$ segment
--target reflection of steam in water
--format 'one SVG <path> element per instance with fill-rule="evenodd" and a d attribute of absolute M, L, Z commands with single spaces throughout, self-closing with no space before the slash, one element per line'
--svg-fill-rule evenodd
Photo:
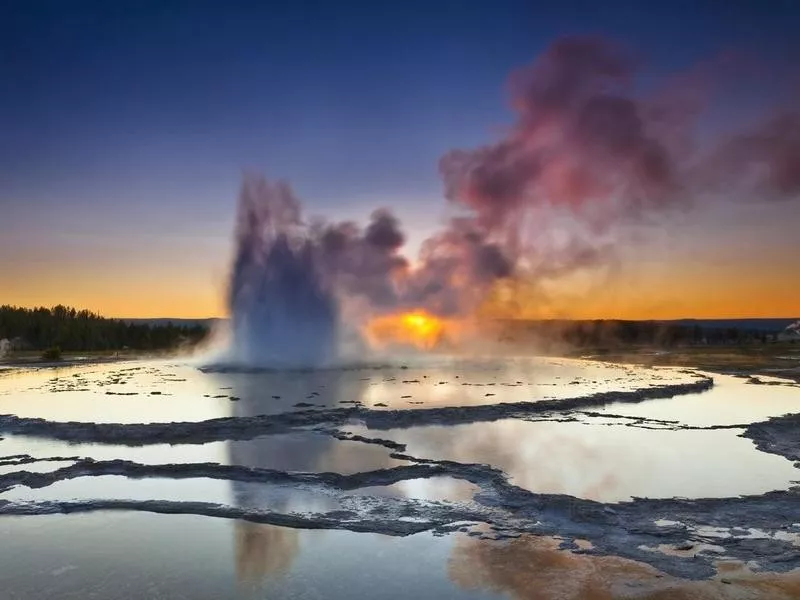
<path fill-rule="evenodd" d="M 237 577 L 241 583 L 256 584 L 271 575 L 275 576 L 285 573 L 290 567 L 299 550 L 298 532 L 292 529 L 238 521 L 235 526 L 236 566 Z"/>
<path fill-rule="evenodd" d="M 341 402 L 359 402 L 364 394 L 365 383 L 363 374 L 356 371 L 323 371 L 293 372 L 276 372 L 235 376 L 231 381 L 234 393 L 241 399 L 233 404 L 233 416 L 244 418 L 293 410 L 326 409 L 350 405 Z M 319 465 L 334 444 L 333 437 L 310 433 L 265 436 L 250 440 L 235 440 L 229 442 L 230 459 L 233 464 L 289 471 L 316 471 Z"/>
<path fill-rule="evenodd" d="M 566 430 L 563 424 L 539 423 L 534 424 L 515 420 L 506 420 L 487 424 L 457 426 L 446 428 L 423 428 L 407 430 L 399 439 L 409 443 L 409 452 L 426 456 L 439 457 L 466 463 L 488 463 L 504 471 L 514 484 L 530 490 L 567 494 L 605 501 L 618 500 L 620 480 L 613 466 L 604 465 L 597 447 L 587 443 L 582 436 L 586 430 L 576 425 Z"/>
<path fill-rule="evenodd" d="M 793 465 L 781 457 L 753 451 L 749 441 L 729 431 L 689 431 L 657 430 L 595 422 L 587 424 L 571 423 L 529 422 L 518 419 L 505 419 L 496 422 L 467 424 L 445 427 L 418 427 L 386 433 L 391 440 L 407 444 L 410 455 L 468 463 L 488 463 L 506 473 L 512 483 L 534 492 L 563 494 L 605 502 L 625 501 L 633 497 L 670 498 L 675 496 L 713 498 L 762 493 L 790 487 L 797 474 Z"/>
<path fill-rule="evenodd" d="M 296 410 L 334 408 L 344 406 L 340 401 L 359 401 L 363 394 L 365 383 L 364 379 L 371 371 L 343 370 L 328 370 L 231 372 L 211 372 L 222 390 L 234 400 L 231 404 L 232 416 L 246 418 L 260 415 L 281 413 Z"/>
<path fill-rule="evenodd" d="M 741 598 L 787 600 L 800 597 L 800 571 L 783 574 L 755 574 L 737 563 L 719 563 L 720 578 L 706 581 L 686 581 L 666 575 L 649 566 L 622 558 L 580 555 L 558 549 L 558 540 L 527 535 L 504 543 L 459 536 L 456 541 L 449 563 L 450 578 L 464 589 L 484 589 L 507 594 L 517 600 L 611 600 L 617 598 L 635 598 L 653 600 L 709 600 Z"/>
<path fill-rule="evenodd" d="M 289 410 L 292 404 L 302 401 L 330 407 L 337 406 L 340 400 L 359 400 L 365 386 L 357 373 L 331 371 L 301 373 L 275 373 L 220 375 L 240 400 L 234 403 L 234 416 L 243 418 Z M 265 436 L 251 440 L 232 440 L 227 443 L 231 464 L 288 471 L 308 471 L 331 470 L 354 464 L 352 457 L 358 455 L 359 445 L 353 444 L 351 452 L 342 452 L 333 438 L 319 433 Z M 237 577 L 242 583 L 255 584 L 268 577 L 287 572 L 299 551 L 299 533 L 292 529 L 238 521 L 235 527 Z M 325 500 L 315 495 L 303 493 L 289 486 L 264 485 L 232 480 L 233 505 L 254 510 L 267 509 L 282 512 L 325 509 Z"/>

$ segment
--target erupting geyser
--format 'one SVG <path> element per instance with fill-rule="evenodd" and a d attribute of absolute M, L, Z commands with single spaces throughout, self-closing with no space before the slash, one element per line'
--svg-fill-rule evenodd
<path fill-rule="evenodd" d="M 240 199 L 236 254 L 231 276 L 229 303 L 231 311 L 232 360 L 239 364 L 281 366 L 317 366 L 327 363 L 336 356 L 339 325 L 339 305 L 331 289 L 322 278 L 315 249 L 302 234 L 299 207 L 285 186 L 273 186 L 262 180 L 245 181 Z"/>
<path fill-rule="evenodd" d="M 660 94 L 636 94 L 634 63 L 623 49 L 600 38 L 570 38 L 557 41 L 535 63 L 512 76 L 512 105 L 518 117 L 503 139 L 476 149 L 449 151 L 440 162 L 446 197 L 453 212 L 440 231 L 425 241 L 413 267 L 402 253 L 405 238 L 395 217 L 386 208 L 374 211 L 366 228 L 351 222 L 307 220 L 288 185 L 251 177 L 245 181 L 240 199 L 235 259 L 229 289 L 232 340 L 229 360 L 255 366 L 321 366 L 348 359 L 362 341 L 383 345 L 388 340 L 429 350 L 475 314 L 504 314 L 535 302 L 539 283 L 605 264 L 620 238 L 619 227 L 647 221 L 674 207 L 688 207 L 699 198 L 798 199 L 800 191 L 800 118 L 794 110 L 770 116 L 748 133 L 730 136 L 698 153 L 691 142 L 702 102 L 685 100 L 679 77 Z M 696 96 L 695 83 L 688 83 L 688 97 Z"/>
<path fill-rule="evenodd" d="M 229 287 L 229 305 L 231 317 L 231 342 L 225 361 L 240 365 L 277 368 L 318 367 L 365 359 L 368 348 L 384 350 L 396 346 L 428 350 L 438 345 L 454 327 L 455 319 L 473 309 L 489 284 L 509 271 L 499 250 L 468 229 L 428 242 L 423 266 L 412 269 L 400 252 L 405 239 L 395 218 L 386 210 L 377 210 L 364 230 L 354 223 L 329 223 L 319 220 L 304 221 L 300 203 L 285 183 L 271 183 L 257 176 L 245 179 L 240 195 L 235 257 Z"/>

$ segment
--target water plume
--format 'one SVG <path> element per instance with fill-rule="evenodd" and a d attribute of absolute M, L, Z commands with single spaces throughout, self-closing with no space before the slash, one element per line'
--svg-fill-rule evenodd
<path fill-rule="evenodd" d="M 231 340 L 229 360 L 241 364 L 288 367 L 326 364 L 334 355 L 339 323 L 339 306 L 331 290 L 322 277 L 311 242 L 305 235 L 300 219 L 300 206 L 287 185 L 270 184 L 264 180 L 251 178 L 245 181 L 241 192 L 236 236 L 237 246 L 231 274 L 229 293 Z"/>

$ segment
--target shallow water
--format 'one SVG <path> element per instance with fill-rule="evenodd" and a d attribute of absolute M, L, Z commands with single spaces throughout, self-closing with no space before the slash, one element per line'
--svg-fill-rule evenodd
<path fill-rule="evenodd" d="M 716 376 L 713 390 L 648 400 L 636 392 L 693 384 L 700 375 L 677 369 L 650 369 L 562 359 L 436 359 L 423 364 L 305 372 L 204 372 L 185 362 L 157 361 L 4 372 L 0 377 L 0 414 L 46 419 L 30 431 L 6 420 L 0 441 L 0 535 L 15 540 L 15 553 L 0 549 L 0 587 L 19 598 L 368 597 L 453 597 L 569 598 L 660 597 L 666 581 L 675 597 L 726 597 L 727 583 L 688 588 L 643 562 L 682 576 L 710 577 L 718 561 L 750 560 L 762 550 L 773 567 L 800 564 L 777 543 L 793 545 L 800 530 L 800 500 L 781 495 L 759 502 L 762 493 L 791 489 L 800 471 L 785 457 L 757 450 L 752 440 L 741 436 L 746 424 L 799 410 L 800 387 L 752 385 L 741 378 Z M 199 423 L 219 418 L 210 437 L 188 435 L 171 444 L 132 423 Z M 751 578 L 732 586 L 743 594 L 782 593 L 797 581 L 777 576 L 777 587 Z M 558 409 L 558 402 L 604 392 L 624 392 L 611 404 L 600 398 L 586 410 Z M 55 439 L 72 430 L 66 421 L 113 424 L 98 438 L 92 426 L 81 429 L 78 443 Z M 670 502 L 675 497 L 734 500 L 741 495 L 754 499 L 732 511 L 723 504 Z M 574 556 L 584 535 L 612 557 Z M 678 550 L 684 537 L 696 538 L 692 552 Z M 717 530 L 734 532 L 733 539 L 719 543 Z M 264 427 L 277 422 L 284 428 L 266 433 Z M 665 499 L 641 505 L 631 498 Z M 396 418 L 415 416 L 398 428 Z"/>
<path fill-rule="evenodd" d="M 642 404 L 617 404 L 597 409 L 599 412 L 678 421 L 683 424 L 700 426 L 742 424 L 747 424 L 786 414 L 800 412 L 800 385 L 784 380 L 785 385 L 755 385 L 740 377 L 715 374 L 706 374 L 714 378 L 714 387 L 701 395 L 691 395 L 679 396 L 665 400 L 657 400 Z"/>
<path fill-rule="evenodd" d="M 304 409 L 344 407 L 359 404 L 373 409 L 460 406 L 516 402 L 580 396 L 600 391 L 629 390 L 687 380 L 687 375 L 671 370 L 654 371 L 637 367 L 561 359 L 511 359 L 505 360 L 434 359 L 415 367 L 394 366 L 354 369 L 283 372 L 200 372 L 194 365 L 165 362 L 138 362 L 19 371 L 0 377 L 0 411 L 24 417 L 36 417 L 57 421 L 89 421 L 101 423 L 124 423 L 196 421 L 229 416 L 272 414 Z"/>
<path fill-rule="evenodd" d="M 0 456 L 27 454 L 40 458 L 65 457 L 89 457 L 99 460 L 125 459 L 152 465 L 168 463 L 216 463 L 226 465 L 239 465 L 290 471 L 333 471 L 346 474 L 406 464 L 408 462 L 391 458 L 387 448 L 339 440 L 317 432 L 302 433 L 280 434 L 256 437 L 250 440 L 238 440 L 197 444 L 160 444 L 129 446 L 108 444 L 72 443 L 56 440 L 13 435 L 0 440 Z M 0 473 L 13 469 L 10 465 L 0 466 Z M 33 465 L 41 469 L 49 469 L 46 462 Z"/>
<path fill-rule="evenodd" d="M 0 519 L 0 536 L 17 542 L 0 545 L 0 585 L 6 598 L 47 600 L 96 597 L 111 600 L 142 600 L 156 598 L 218 599 L 223 598 L 427 598 L 497 598 L 503 596 L 486 590 L 460 588 L 449 578 L 448 563 L 455 538 L 425 535 L 397 538 L 337 531 L 309 531 L 199 517 L 115 513 L 72 516 Z"/>
<path fill-rule="evenodd" d="M 756 494 L 790 487 L 800 479 L 800 472 L 788 461 L 781 457 L 754 451 L 752 441 L 739 437 L 737 430 L 698 431 L 640 428 L 616 421 L 601 423 L 592 420 L 582 423 L 529 422 L 516 419 L 506 419 L 500 421 L 443 427 L 433 426 L 381 432 L 382 436 L 407 445 L 407 452 L 413 456 L 492 465 L 509 475 L 511 483 L 537 493 L 563 494 L 605 502 L 615 502 L 635 497 L 662 498 L 680 497 L 709 498 Z M 367 430 L 354 428 L 357 432 L 367 434 Z"/>
<path fill-rule="evenodd" d="M 0 545 L 0 587 L 9 600 L 51 600 L 97 598 L 108 600 L 142 600 L 156 598 L 204 600 L 270 598 L 391 599 L 422 598 L 566 600 L 626 598 L 685 600 L 689 599 L 762 598 L 790 600 L 800 591 L 800 573 L 782 575 L 754 574 L 738 563 L 720 563 L 718 578 L 702 582 L 686 582 L 666 576 L 645 565 L 611 557 L 581 556 L 558 550 L 558 540 L 526 536 L 505 542 L 481 540 L 460 533 L 442 537 L 420 534 L 403 538 L 335 531 L 311 531 L 191 516 L 170 516 L 129 513 L 100 514 L 71 516 L 57 515 L 0 519 L 0 536 L 16 543 Z"/>

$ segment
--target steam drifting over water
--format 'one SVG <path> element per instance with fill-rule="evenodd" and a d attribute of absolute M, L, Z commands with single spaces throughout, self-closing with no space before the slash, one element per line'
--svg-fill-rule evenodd
<path fill-rule="evenodd" d="M 325 366 L 365 357 L 374 340 L 368 327 L 371 320 L 412 314 L 396 323 L 420 333 L 446 330 L 442 323 L 463 321 L 532 300 L 518 297 L 519 289 L 534 290 L 538 283 L 600 266 L 610 260 L 619 226 L 652 221 L 669 209 L 688 208 L 699 199 L 748 197 L 763 200 L 796 200 L 800 194 L 800 116 L 792 111 L 767 115 L 755 129 L 730 135 L 701 154 L 692 143 L 697 123 L 710 99 L 702 90 L 712 87 L 697 74 L 674 78 L 657 94 L 636 94 L 634 63 L 625 49 L 600 38 L 568 38 L 557 41 L 531 65 L 511 77 L 512 104 L 518 118 L 503 139 L 475 150 L 454 150 L 444 155 L 439 164 L 453 216 L 423 246 L 413 266 L 402 252 L 406 238 L 397 219 L 389 209 L 374 210 L 367 225 L 307 218 L 288 184 L 252 176 L 245 179 L 240 196 L 235 255 L 228 292 L 232 339 L 226 360 L 247 365 L 286 367 Z M 557 225 L 562 237 L 555 244 L 551 234 Z"/>

